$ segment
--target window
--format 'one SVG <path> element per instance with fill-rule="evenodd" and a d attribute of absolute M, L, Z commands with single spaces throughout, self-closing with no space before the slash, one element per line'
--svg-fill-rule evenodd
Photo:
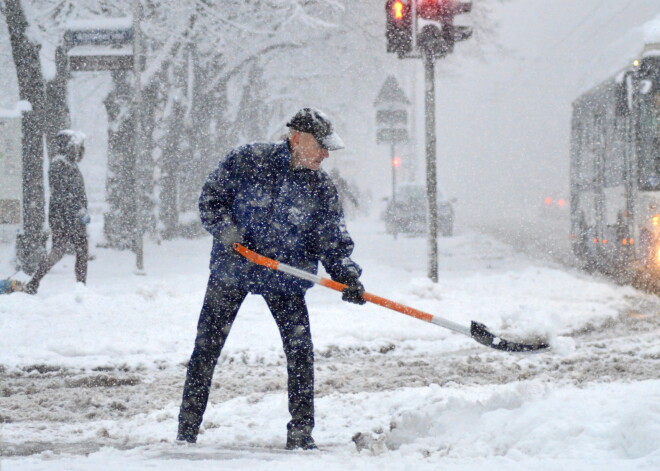
<path fill-rule="evenodd" d="M 640 174 L 640 188 L 646 190 L 660 190 L 660 90 L 657 89 L 653 92 L 640 95 L 639 142 L 639 154 L 638 158 Z"/>

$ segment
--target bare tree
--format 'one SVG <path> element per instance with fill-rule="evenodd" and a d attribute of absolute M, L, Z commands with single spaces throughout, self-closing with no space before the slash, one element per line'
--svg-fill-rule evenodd
<path fill-rule="evenodd" d="M 44 83 L 39 58 L 40 46 L 31 40 L 27 34 L 28 23 L 20 0 L 5 0 L 3 11 L 9 33 L 13 59 L 16 68 L 20 99 L 30 103 L 30 110 L 23 113 L 22 123 L 23 133 L 22 141 L 23 153 L 23 205 L 24 231 L 18 241 L 18 258 L 22 269 L 31 274 L 45 252 L 45 244 L 47 236 L 44 231 L 45 219 L 45 201 L 43 175 L 43 141 L 46 117 L 46 100 Z"/>

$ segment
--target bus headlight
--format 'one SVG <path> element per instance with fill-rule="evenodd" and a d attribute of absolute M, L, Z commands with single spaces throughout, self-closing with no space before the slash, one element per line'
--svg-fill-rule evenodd
<path fill-rule="evenodd" d="M 654 226 L 659 226 L 660 224 L 660 214 L 654 214 L 656 215 L 651 216 L 651 225 Z"/>

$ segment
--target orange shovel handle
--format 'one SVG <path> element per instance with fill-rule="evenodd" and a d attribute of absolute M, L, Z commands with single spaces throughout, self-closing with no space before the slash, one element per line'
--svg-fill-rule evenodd
<path fill-rule="evenodd" d="M 432 323 L 472 338 L 483 345 L 499 350 L 509 352 L 535 352 L 547 350 L 551 347 L 546 343 L 529 344 L 507 341 L 491 333 L 483 324 L 471 320 L 471 327 L 466 327 L 440 317 L 418 310 L 370 293 L 364 292 L 362 296 L 364 300 L 387 308 L 424 321 Z M 340 292 L 347 288 L 347 285 L 316 275 L 266 257 L 248 249 L 240 244 L 232 244 L 235 250 L 253 263 L 289 274 L 296 277 L 307 280 Z"/>
<path fill-rule="evenodd" d="M 294 276 L 305 279 L 314 283 L 341 292 L 348 286 L 330 279 L 309 273 L 259 254 L 247 248 L 240 244 L 233 244 L 235 250 L 253 263 L 276 270 L 285 272 Z M 429 322 L 433 322 L 434 316 L 430 314 L 398 303 L 371 293 L 365 292 L 362 296 L 364 300 L 387 308 L 424 321 Z"/>

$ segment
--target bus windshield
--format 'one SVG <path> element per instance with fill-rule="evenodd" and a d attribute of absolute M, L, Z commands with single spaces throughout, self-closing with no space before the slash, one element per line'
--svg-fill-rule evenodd
<path fill-rule="evenodd" d="M 640 152 L 639 159 L 640 181 L 641 189 L 650 190 L 660 190 L 660 90 L 656 85 L 651 92 L 640 95 L 639 148 Z"/>

